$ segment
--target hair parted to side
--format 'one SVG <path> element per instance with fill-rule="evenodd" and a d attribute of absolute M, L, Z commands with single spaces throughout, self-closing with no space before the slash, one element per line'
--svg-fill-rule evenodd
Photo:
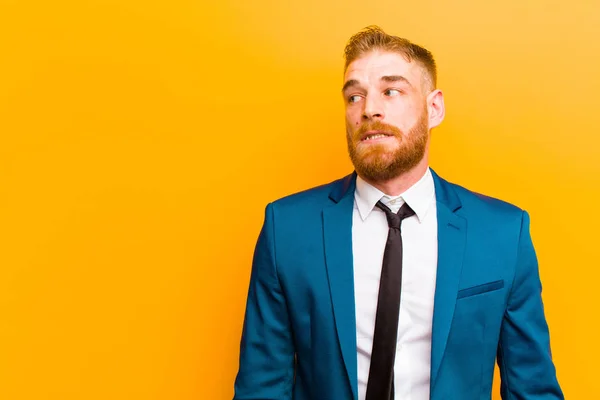
<path fill-rule="evenodd" d="M 372 25 L 365 28 L 351 37 L 348 42 L 344 51 L 345 62 L 344 73 L 352 62 L 367 53 L 377 50 L 400 53 L 410 62 L 415 61 L 421 64 L 425 69 L 432 84 L 432 88 L 436 88 L 437 84 L 437 70 L 435 61 L 431 52 L 426 49 L 403 38 L 387 34 L 379 26 Z"/>

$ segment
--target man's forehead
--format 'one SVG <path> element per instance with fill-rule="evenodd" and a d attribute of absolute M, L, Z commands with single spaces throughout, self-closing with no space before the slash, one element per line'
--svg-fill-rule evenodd
<path fill-rule="evenodd" d="M 376 51 L 367 54 L 354 60 L 348 67 L 345 73 L 345 80 L 355 79 L 360 81 L 367 78 L 396 75 L 404 76 L 408 79 L 418 79 L 420 71 L 415 62 L 408 61 L 404 56 L 398 53 L 388 52 L 380 52 Z"/>

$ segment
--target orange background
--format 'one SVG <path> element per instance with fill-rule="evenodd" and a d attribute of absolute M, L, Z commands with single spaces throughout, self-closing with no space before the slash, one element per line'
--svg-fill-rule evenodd
<path fill-rule="evenodd" d="M 342 99 L 342 50 L 349 36 L 372 23 L 430 48 L 439 63 L 439 85 L 446 94 L 447 119 L 434 133 L 432 166 L 444 177 L 475 190 L 516 203 L 531 213 L 533 238 L 538 252 L 556 365 L 567 399 L 590 399 L 596 396 L 598 358 L 598 237 L 600 193 L 599 135 L 600 51 L 600 3 L 596 0 L 414 1 L 305 0 L 301 1 L 104 0 L 0 1 L 0 399 L 12 400 L 231 399 L 252 253 L 266 203 L 287 194 L 335 179 L 351 171 L 345 148 Z"/>

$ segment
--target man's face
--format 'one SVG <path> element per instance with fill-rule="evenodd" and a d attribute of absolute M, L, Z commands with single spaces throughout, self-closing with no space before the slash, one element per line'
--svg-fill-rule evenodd
<path fill-rule="evenodd" d="M 347 137 L 349 154 L 358 174 L 365 179 L 375 182 L 383 182 L 409 171 L 423 160 L 428 145 L 429 131 L 426 90 L 428 86 L 424 69 L 415 62 L 409 62 L 399 53 L 373 51 L 352 62 L 347 68 L 343 92 L 345 104 Z"/>

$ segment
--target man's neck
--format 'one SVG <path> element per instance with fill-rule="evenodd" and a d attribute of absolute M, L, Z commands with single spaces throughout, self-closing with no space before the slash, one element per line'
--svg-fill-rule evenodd
<path fill-rule="evenodd" d="M 362 178 L 368 183 L 387 195 L 392 197 L 401 195 L 420 180 L 425 174 L 428 168 L 428 163 L 425 158 L 422 162 L 412 169 L 398 176 L 386 181 L 375 182 Z"/>

